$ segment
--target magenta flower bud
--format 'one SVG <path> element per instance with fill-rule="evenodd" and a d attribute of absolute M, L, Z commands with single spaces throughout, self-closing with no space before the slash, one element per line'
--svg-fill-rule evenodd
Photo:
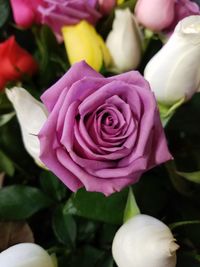
<path fill-rule="evenodd" d="M 36 0 L 32 1 L 26 0 L 11 0 L 11 5 L 15 22 L 17 25 L 25 28 L 29 27 L 34 23 L 40 23 L 41 19 L 41 16 L 37 9 L 39 5 L 41 5 L 43 4 L 43 0 Z"/>
<path fill-rule="evenodd" d="M 96 6 L 97 8 L 97 0 L 89 0 L 85 1 L 79 0 L 76 1 L 72 0 L 43 0 L 46 6 L 42 6 L 38 8 L 39 12 L 41 13 L 42 19 L 42 23 L 48 25 L 54 32 L 58 40 L 62 40 L 62 36 L 61 31 L 62 27 L 66 26 L 67 25 L 75 25 L 79 23 L 80 21 L 85 20 L 91 24 L 94 25 L 101 16 L 101 14 L 97 11 Z"/>
<path fill-rule="evenodd" d="M 101 13 L 104 14 L 109 14 L 112 9 L 113 9 L 116 4 L 116 0 L 98 0 L 99 4 L 99 8 Z"/>

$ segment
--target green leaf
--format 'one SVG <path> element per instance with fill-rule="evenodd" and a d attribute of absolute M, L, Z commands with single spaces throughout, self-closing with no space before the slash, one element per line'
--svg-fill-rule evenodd
<path fill-rule="evenodd" d="M 84 246 L 83 248 L 79 249 L 76 250 L 70 262 L 68 262 L 68 266 L 71 267 L 93 267 L 97 264 L 104 254 L 104 252 L 95 248 L 91 246 Z M 103 267 L 103 265 L 101 266 Z"/>
<path fill-rule="evenodd" d="M 180 254 L 179 252 L 177 260 L 177 265 L 175 266 L 180 267 L 198 267 L 200 266 L 200 262 L 199 255 L 195 252 L 190 252 L 180 251 Z"/>
<path fill-rule="evenodd" d="M 10 10 L 9 6 L 9 2 L 6 0 L 0 0 L 0 13 L 1 11 L 0 16 L 0 27 L 2 27 L 8 18 Z"/>
<path fill-rule="evenodd" d="M 13 111 L 13 108 L 10 101 L 8 99 L 5 93 L 4 92 L 0 92 L 0 114 L 5 114 L 10 112 Z"/>
<path fill-rule="evenodd" d="M 142 48 L 143 52 L 145 52 L 151 40 L 154 36 L 154 32 L 150 31 L 152 30 L 146 29 L 144 31 L 144 39 L 142 43 Z"/>
<path fill-rule="evenodd" d="M 127 195 L 127 189 L 120 192 L 114 194 L 106 198 L 103 194 L 92 192 L 88 192 L 83 189 L 81 189 L 69 199 L 64 208 L 64 212 L 67 214 L 72 214 L 81 216 L 87 218 L 115 224 L 121 224 L 123 220 L 123 214 L 126 203 Z"/>
<path fill-rule="evenodd" d="M 169 200 L 168 199 L 168 193 L 166 189 L 167 188 L 171 185 L 168 178 L 167 174 L 164 172 L 157 172 L 152 171 L 145 174 L 141 177 L 140 181 L 132 186 L 132 189 L 138 205 L 140 207 L 141 213 L 147 214 L 156 217 L 164 210 L 168 204 Z"/>
<path fill-rule="evenodd" d="M 63 206 L 59 206 L 61 207 L 57 208 L 54 214 L 53 219 L 53 229 L 56 236 L 59 241 L 65 245 L 69 246 L 73 248 L 75 246 L 75 242 L 76 238 L 77 230 L 75 221 L 72 216 L 63 212 Z"/>
<path fill-rule="evenodd" d="M 0 172 L 4 172 L 10 176 L 13 176 L 14 172 L 15 169 L 12 161 L 5 155 L 3 151 L 0 150 Z"/>
<path fill-rule="evenodd" d="M 24 147 L 24 145 L 22 141 L 21 133 L 19 128 L 19 124 L 15 116 L 12 120 L 11 120 L 6 124 L 0 128 L 1 135 L 0 142 L 0 150 L 2 150 L 5 155 L 10 159 L 10 161 L 15 167 L 17 169 L 22 173 L 26 174 L 27 176 L 32 177 L 32 170 L 34 174 L 36 167 L 32 159 L 27 153 Z"/>
<path fill-rule="evenodd" d="M 130 8 L 130 10 L 134 10 L 135 4 L 136 4 L 136 0 L 130 0 L 126 1 L 118 6 L 121 8 Z"/>
<path fill-rule="evenodd" d="M 92 242 L 94 239 L 95 232 L 96 232 L 99 226 L 99 224 L 95 221 L 96 222 L 89 220 L 85 220 L 84 218 L 80 217 L 78 218 L 76 218 L 77 224 L 78 222 L 78 228 L 77 226 L 78 232 L 77 237 L 77 241 L 82 243 L 83 242 L 87 241 L 87 243 Z"/>
<path fill-rule="evenodd" d="M 56 40 L 55 36 L 52 31 L 48 26 L 44 25 L 38 30 L 38 27 L 33 28 L 33 30 L 35 38 L 38 48 L 38 52 L 37 56 L 40 68 L 40 72 L 39 74 L 41 77 L 40 81 L 42 87 L 46 87 L 48 85 L 46 84 L 51 84 L 64 73 L 66 72 L 66 71 L 69 67 L 69 65 L 67 61 L 65 49 L 64 50 L 62 46 L 60 46 Z M 54 73 L 53 77 L 52 73 Z"/>
<path fill-rule="evenodd" d="M 51 200 L 38 189 L 33 187 L 20 185 L 15 185 L 11 186 L 8 186 L 1 189 L 0 190 L 0 219 L 7 220 L 22 220 L 26 219 L 30 217 L 35 213 L 42 209 L 52 204 Z"/>
<path fill-rule="evenodd" d="M 180 177 L 177 173 L 176 166 L 174 161 L 170 161 L 166 163 L 165 162 L 165 166 L 168 172 L 169 176 L 170 179 L 174 187 L 179 193 L 184 195 L 188 197 L 192 197 L 193 195 L 192 189 L 189 187 L 188 186 L 188 182 Z"/>
<path fill-rule="evenodd" d="M 140 214 L 140 211 L 138 206 L 136 202 L 136 200 L 131 187 L 129 187 L 129 190 L 128 197 L 124 213 L 124 222 L 125 222 L 131 218 L 137 215 L 138 214 Z"/>
<path fill-rule="evenodd" d="M 177 175 L 178 174 L 183 177 L 189 181 L 199 184 L 200 184 L 200 171 L 192 172 L 189 173 L 185 172 L 181 172 L 177 171 Z"/>
<path fill-rule="evenodd" d="M 160 103 L 158 103 L 158 106 L 160 114 L 161 120 L 164 128 L 166 126 L 168 122 L 174 114 L 177 109 L 185 102 L 185 98 L 183 98 L 181 99 L 171 106 L 167 106 Z"/>
<path fill-rule="evenodd" d="M 41 173 L 40 178 L 40 183 L 43 190 L 44 191 L 52 198 L 56 200 L 61 201 L 66 195 L 66 191 L 67 191 L 65 186 L 64 185 L 55 175 L 48 171 L 45 171 Z"/>
<path fill-rule="evenodd" d="M 0 128 L 2 126 L 11 120 L 15 114 L 15 112 L 11 112 L 6 114 L 0 115 Z"/>
<path fill-rule="evenodd" d="M 114 262 L 112 256 L 110 254 L 106 253 L 103 258 L 99 261 L 98 262 L 95 266 L 96 267 L 103 267 L 101 266 L 106 267 L 112 267 L 114 266 Z"/>

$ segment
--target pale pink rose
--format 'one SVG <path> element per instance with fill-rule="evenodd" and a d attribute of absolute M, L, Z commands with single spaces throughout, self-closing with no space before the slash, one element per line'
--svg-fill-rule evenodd
<path fill-rule="evenodd" d="M 173 22 L 169 25 L 171 26 L 166 29 L 167 34 L 168 33 L 172 33 L 174 30 L 179 21 L 186 17 L 193 15 L 200 15 L 200 9 L 198 5 L 194 2 L 189 0 L 177 0 L 175 4 L 175 10 Z"/>
<path fill-rule="evenodd" d="M 164 29 L 170 26 L 170 25 L 173 21 L 174 17 L 174 12 L 175 0 L 138 0 L 135 9 L 135 13 L 136 17 L 141 24 L 146 27 L 152 30 L 153 31 L 159 31 Z"/>
<path fill-rule="evenodd" d="M 194 2 L 189 0 L 150 0 L 152 1 L 146 0 L 138 0 L 135 9 L 135 13 L 139 23 L 153 31 L 160 31 L 164 30 L 168 34 L 172 33 L 175 27 L 179 21 L 186 17 L 193 15 L 200 15 L 200 9 L 198 5 Z"/>

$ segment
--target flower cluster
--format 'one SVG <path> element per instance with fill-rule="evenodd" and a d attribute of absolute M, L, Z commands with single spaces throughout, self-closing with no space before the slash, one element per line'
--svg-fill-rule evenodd
<path fill-rule="evenodd" d="M 145 80 L 138 72 L 132 71 L 121 75 L 105 78 L 80 60 L 83 59 L 97 71 L 102 67 L 103 62 L 110 71 L 123 72 L 137 67 L 141 59 L 143 37 L 137 21 L 152 29 L 151 24 L 143 23 L 142 19 L 148 6 L 145 1 L 138 1 L 135 9 L 136 19 L 130 9 L 116 9 L 112 30 L 108 35 L 105 44 L 102 37 L 98 34 L 93 25 L 99 17 L 97 1 L 50 1 L 46 0 L 37 3 L 33 10 L 40 13 L 41 23 L 48 24 L 56 34 L 62 31 L 69 60 L 73 66 L 57 83 L 49 88 L 41 97 L 44 105 L 36 101 L 23 90 L 16 88 L 6 93 L 16 109 L 21 126 L 26 148 L 36 161 L 53 171 L 73 192 L 83 186 L 89 191 L 98 191 L 108 195 L 138 181 L 143 172 L 171 158 L 160 121 L 155 99 L 151 91 L 153 90 L 159 103 L 170 106 L 182 99 L 187 100 L 198 90 L 200 79 L 198 67 L 195 60 L 199 55 L 199 31 L 198 24 L 200 20 L 200 16 L 193 16 L 183 19 L 176 27 L 171 37 L 163 47 L 147 64 L 144 73 L 145 78 L 150 82 L 151 89 Z M 169 14 L 174 17 L 180 13 L 175 7 L 181 3 L 172 1 L 165 1 L 163 19 Z M 189 12 L 181 12 L 185 16 L 189 15 L 191 10 L 197 12 L 197 5 L 188 1 L 186 7 Z M 17 6 L 12 1 L 16 22 L 18 21 L 16 14 Z M 32 105 L 31 120 L 29 111 L 27 118 L 24 114 Z M 158 30 L 166 29 L 171 24 L 167 23 Z M 155 4 L 150 4 L 150 11 L 155 11 Z M 20 3 L 31 9 L 26 2 Z M 193 66 L 188 72 L 188 63 Z M 34 72 L 29 68 L 28 73 Z M 23 101 L 23 110 L 20 109 Z M 31 123 L 37 119 L 37 123 Z M 174 60 L 177 62 L 174 67 Z"/>
<path fill-rule="evenodd" d="M 115 235 L 112 247 L 113 257 L 119 267 L 162 267 L 175 267 L 177 245 L 169 228 L 159 220 L 147 215 L 140 215 L 132 192 L 133 188 L 145 213 L 165 219 L 165 223 L 182 218 L 177 211 L 179 204 L 185 203 L 185 197 L 190 198 L 191 203 L 198 200 L 187 187 L 190 182 L 199 183 L 199 172 L 191 173 L 177 171 L 175 161 L 180 162 L 188 152 L 184 148 L 176 154 L 172 144 L 181 145 L 191 132 L 197 137 L 199 132 L 185 131 L 180 122 L 165 135 L 165 127 L 179 107 L 187 101 L 186 109 L 190 110 L 190 100 L 200 89 L 200 4 L 192 0 L 50 0 L 11 0 L 2 5 L 2 18 L 0 22 L 0 130 L 3 128 L 0 141 L 0 187 L 6 176 L 16 176 L 16 183 L 7 179 L 5 189 L 0 189 L 0 221 L 2 215 L 2 222 L 28 219 L 42 208 L 57 207 L 55 213 L 48 214 L 47 230 L 53 229 L 55 237 L 51 238 L 43 245 L 53 244 L 52 252 L 62 254 L 57 266 L 63 266 L 63 262 L 69 262 L 69 266 L 80 266 L 73 258 L 74 249 L 78 248 L 83 239 L 75 236 L 83 230 L 77 229 L 82 222 L 74 219 L 72 214 L 109 223 L 122 223 L 122 216 L 130 218 Z M 40 247 L 27 243 L 9 248 L 0 254 L 0 266 L 14 267 L 19 258 L 25 266 L 55 266 L 55 258 Z M 21 142 L 17 140 L 18 134 L 11 138 L 4 135 L 10 132 L 13 136 L 18 130 L 16 120 L 11 120 L 15 114 L 19 124 L 25 149 L 23 158 L 18 158 Z M 13 210 L 9 214 L 4 206 L 6 193 L 9 207 L 25 206 L 24 211 L 13 218 Z M 183 237 L 184 246 L 195 248 L 191 255 L 196 254 L 195 242 Z M 93 266 L 112 266 L 110 261 L 103 259 L 99 262 L 92 262 Z M 159 190 L 159 197 L 145 206 L 144 199 L 156 196 Z M 55 238 L 67 248 L 56 248 Z M 93 200 L 95 205 L 93 214 L 88 210 Z M 177 201 L 177 207 L 172 208 L 171 198 Z M 200 164 L 200 158 L 189 168 Z M 98 203 L 102 204 L 101 211 L 97 210 Z M 111 246 L 109 239 L 104 247 Z M 155 168 L 161 164 L 166 165 L 162 168 Z M 186 145 L 192 147 L 190 139 Z M 188 180 L 185 184 L 180 176 Z M 197 109 L 194 103 L 191 110 Z M 115 216 L 119 207 L 119 216 Z M 129 193 L 125 189 L 129 185 Z M 192 155 L 200 154 L 195 151 Z M 12 255 L 11 260 L 6 260 Z"/>

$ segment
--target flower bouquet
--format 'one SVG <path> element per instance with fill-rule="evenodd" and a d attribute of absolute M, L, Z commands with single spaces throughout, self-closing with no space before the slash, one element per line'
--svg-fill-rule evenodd
<path fill-rule="evenodd" d="M 7 267 L 103 267 L 197 267 L 200 263 L 200 141 L 199 117 L 200 111 L 200 59 L 200 2 L 192 0 L 45 0 L 0 0 L 0 169 L 0 267 Z"/>

